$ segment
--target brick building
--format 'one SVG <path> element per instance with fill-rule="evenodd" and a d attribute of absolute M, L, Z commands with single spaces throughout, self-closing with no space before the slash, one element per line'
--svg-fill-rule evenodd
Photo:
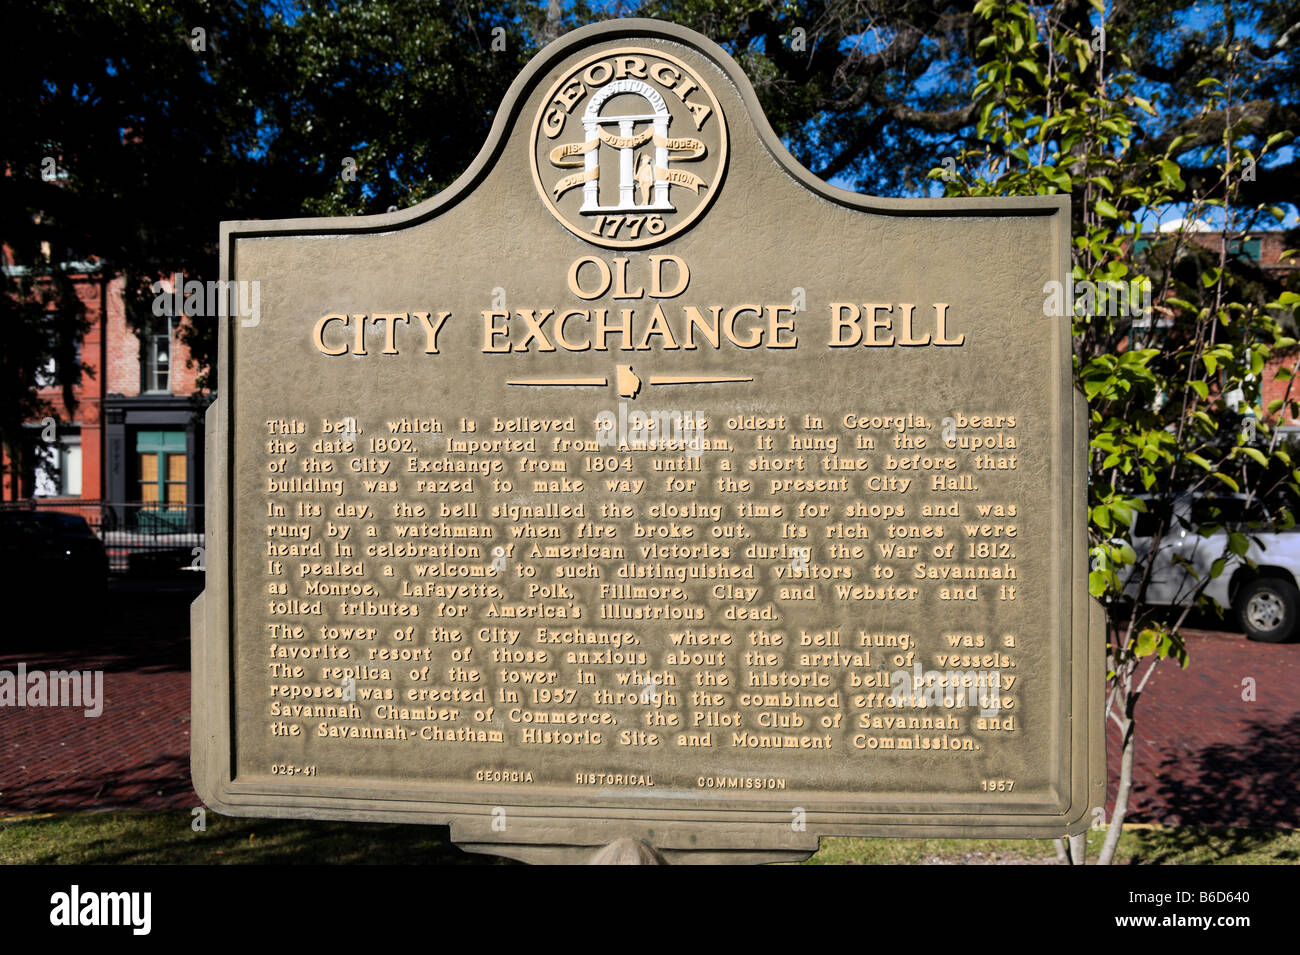
<path fill-rule="evenodd" d="M 1284 282 L 1300 268 L 1300 262 L 1281 258 L 1287 247 L 1286 234 L 1280 231 L 1251 232 L 1247 238 L 1228 239 L 1228 256 L 1249 262 L 1262 272 Z M 1278 380 L 1278 369 L 1294 370 L 1300 357 L 1300 349 L 1293 348 L 1272 356 L 1263 369 L 1261 387 L 1261 404 L 1269 421 L 1279 425 L 1284 437 L 1300 437 L 1300 419 L 1286 406 L 1277 414 L 1268 414 L 1267 409 L 1272 401 L 1282 399 L 1300 401 L 1300 377 L 1288 388 L 1288 380 Z M 1162 233 L 1186 228 L 1190 240 L 1213 253 L 1221 252 L 1225 239 L 1224 232 L 1214 230 L 1200 220 L 1187 226 L 1181 219 L 1161 226 Z M 1150 244 L 1152 240 L 1144 239 L 1137 244 L 1140 249 Z M 1287 333 L 1294 337 L 1300 337 L 1293 328 Z M 1229 407 L 1236 407 L 1229 397 Z"/>
<path fill-rule="evenodd" d="M 61 388 L 53 383 L 53 367 L 46 372 L 50 385 L 40 389 L 40 397 L 50 406 L 53 420 L 31 421 L 29 447 L 39 442 L 55 441 L 55 453 L 44 460 L 30 452 L 17 461 L 5 460 L 1 500 L 10 501 L 34 499 L 44 507 L 73 509 L 97 523 L 96 518 L 82 509 L 91 502 L 126 506 L 144 503 L 154 523 L 182 523 L 193 506 L 203 504 L 203 436 L 196 380 L 199 372 L 179 334 L 178 319 L 167 316 L 153 318 L 142 336 L 127 323 L 123 294 L 124 279 L 92 261 L 64 265 L 90 325 L 80 345 L 79 358 L 89 370 L 73 388 L 74 404 L 68 408 Z"/>
<path fill-rule="evenodd" d="M 1283 260 L 1282 256 L 1287 248 L 1283 232 L 1260 232 L 1241 243 L 1241 253 L 1259 266 L 1261 270 L 1283 280 L 1300 268 L 1300 262 L 1294 259 Z M 1266 365 L 1263 374 L 1261 403 L 1266 413 L 1270 402 L 1281 399 L 1300 400 L 1300 378 L 1291 384 L 1288 380 L 1279 380 L 1276 373 L 1283 367 L 1289 371 L 1295 369 L 1300 351 L 1292 349 L 1285 353 L 1275 354 Z M 1279 413 L 1268 417 L 1280 424 L 1284 437 L 1294 437 L 1300 430 L 1300 418 L 1291 413 L 1291 409 L 1285 406 Z M 1290 337 L 1300 337 L 1292 329 Z M 1222 234 L 1212 233 L 1218 236 L 1221 244 Z"/>

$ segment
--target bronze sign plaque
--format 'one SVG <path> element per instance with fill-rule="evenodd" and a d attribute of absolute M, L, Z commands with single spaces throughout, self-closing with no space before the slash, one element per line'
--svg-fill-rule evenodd
<path fill-rule="evenodd" d="M 826 835 L 1058 836 L 1083 830 L 1101 799 L 1102 645 L 1086 589 L 1083 466 L 1086 423 L 1071 384 L 1069 321 L 1044 317 L 1044 286 L 1068 275 L 1069 199 L 882 200 L 822 184 L 792 160 L 766 123 L 745 76 L 721 49 L 694 32 L 636 19 L 584 28 L 544 49 L 512 86 L 479 159 L 448 191 L 412 209 L 380 216 L 223 224 L 223 280 L 257 285 L 258 312 L 223 320 L 218 401 L 208 415 L 207 590 L 194 608 L 194 782 L 207 804 L 229 814 L 447 823 L 459 843 L 530 860 L 572 860 L 620 837 L 639 839 L 682 861 L 797 859 Z"/>

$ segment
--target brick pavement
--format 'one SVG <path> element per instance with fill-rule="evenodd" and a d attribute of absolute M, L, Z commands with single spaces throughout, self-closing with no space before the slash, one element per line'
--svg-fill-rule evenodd
<path fill-rule="evenodd" d="M 1134 790 L 1127 819 L 1133 822 L 1296 828 L 1300 823 L 1300 643 L 1277 645 L 1249 642 L 1243 636 L 1187 631 L 1189 668 L 1180 671 L 1176 663 L 1162 661 L 1138 703 Z M 1118 776 L 1118 731 L 1112 726 L 1108 735 L 1110 762 L 1107 819 L 1111 813 Z M 1247 677 L 1254 680 L 1255 701 L 1243 700 Z"/>
<path fill-rule="evenodd" d="M 189 779 L 189 689 L 188 606 L 194 594 L 193 582 L 164 584 L 114 583 L 107 608 L 79 608 L 94 615 L 88 626 L 43 624 L 38 630 L 7 633 L 0 644 L 0 669 L 14 670 L 20 660 L 33 669 L 105 669 L 105 709 L 99 718 L 86 718 L 79 709 L 0 709 L 0 815 L 85 809 L 140 808 L 189 808 L 199 804 Z M 1300 644 L 1254 644 L 1242 638 L 1193 631 L 1187 638 L 1192 664 L 1186 672 L 1165 661 L 1155 675 L 1140 703 L 1135 785 L 1129 821 L 1296 827 L 1300 820 Z M 1242 700 L 1243 678 L 1256 680 L 1256 701 Z M 1118 770 L 1112 730 L 1110 787 L 1112 799 Z M 19 644 L 37 645 L 36 651 L 19 652 Z"/>
<path fill-rule="evenodd" d="M 196 592 L 194 580 L 161 582 L 113 582 L 105 606 L 42 607 L 32 618 L 40 623 L 18 630 L 8 629 L 0 639 L 0 669 L 15 671 L 21 661 L 31 670 L 104 670 L 102 715 L 89 719 L 77 708 L 0 709 L 0 815 L 85 809 L 194 807 L 199 804 L 189 777 L 189 674 L 188 607 Z"/>

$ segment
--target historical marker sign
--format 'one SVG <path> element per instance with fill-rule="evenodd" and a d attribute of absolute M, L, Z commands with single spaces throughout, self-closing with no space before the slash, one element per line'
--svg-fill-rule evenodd
<path fill-rule="evenodd" d="M 544 50 L 516 81 L 474 166 L 447 192 L 410 210 L 366 218 L 225 223 L 222 232 L 223 279 L 258 284 L 258 314 L 231 316 L 222 327 L 219 400 L 209 415 L 208 588 L 195 610 L 193 779 L 207 804 L 229 814 L 449 822 L 457 842 L 530 859 L 567 859 L 626 835 L 683 859 L 783 859 L 809 853 L 820 834 L 1049 836 L 1082 830 L 1101 797 L 1101 639 L 1089 636 L 1082 472 L 1085 426 L 1071 388 L 1069 322 L 1043 317 L 1044 285 L 1068 274 L 1068 199 L 925 201 L 872 199 L 827 187 L 795 164 L 771 132 L 740 69 L 711 41 L 660 21 L 619 21 L 583 29 Z"/>

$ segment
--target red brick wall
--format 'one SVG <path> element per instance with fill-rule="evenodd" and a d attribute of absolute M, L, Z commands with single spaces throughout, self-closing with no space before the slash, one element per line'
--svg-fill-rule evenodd
<path fill-rule="evenodd" d="M 1294 381 L 1278 380 L 1276 376 L 1279 368 L 1286 368 L 1289 372 L 1295 368 L 1297 355 L 1296 350 L 1292 349 L 1287 353 L 1276 356 L 1267 363 L 1263 372 L 1262 393 L 1262 403 L 1266 420 L 1286 425 L 1296 424 L 1300 420 L 1289 406 L 1292 401 L 1300 402 L 1300 376 Z M 1268 408 L 1271 401 L 1286 398 L 1287 404 L 1276 414 L 1268 414 Z M 1288 396 L 1288 383 L 1291 387 Z"/>
<path fill-rule="evenodd" d="M 128 396 L 137 396 L 141 391 L 140 338 L 133 332 L 126 321 L 124 301 L 122 296 L 123 280 L 119 277 L 112 282 L 107 304 L 107 322 L 108 345 L 107 352 L 108 370 L 106 387 L 108 392 Z"/>
<path fill-rule="evenodd" d="M 108 302 L 109 364 L 108 391 L 122 396 L 138 396 L 141 392 L 141 341 L 126 321 L 120 277 L 114 283 Z M 197 391 L 196 383 L 200 370 L 197 366 L 189 367 L 191 359 L 189 350 L 180 339 L 179 333 L 174 330 L 170 358 L 170 393 L 179 396 L 189 396 Z M 170 280 L 165 281 L 170 290 Z"/>
<path fill-rule="evenodd" d="M 1276 356 L 1267 363 L 1263 374 L 1262 393 L 1262 403 L 1267 420 L 1288 425 L 1297 423 L 1300 418 L 1292 413 L 1290 407 L 1285 407 L 1276 415 L 1268 415 L 1267 410 L 1270 401 L 1287 397 L 1288 404 L 1293 400 L 1300 400 L 1300 379 L 1292 382 L 1276 379 L 1277 370 L 1284 367 L 1289 371 L 1294 370 L 1300 350 L 1292 349 Z M 1282 232 L 1264 232 L 1256 235 L 1262 240 L 1261 247 L 1260 264 L 1275 274 L 1288 272 L 1296 268 L 1296 259 L 1291 259 L 1283 262 L 1281 257 L 1287 246 Z"/>
<path fill-rule="evenodd" d="M 190 352 L 178 333 L 174 337 L 172 346 L 171 393 L 175 395 L 184 396 L 192 395 L 198 391 L 197 382 L 201 370 L 197 364 L 192 362 Z"/>
<path fill-rule="evenodd" d="M 1300 423 L 1300 417 L 1292 413 L 1290 407 L 1284 407 L 1278 414 L 1269 414 L 1267 409 L 1271 401 L 1285 398 L 1288 402 L 1300 400 L 1300 377 L 1293 384 L 1287 380 L 1278 380 L 1276 376 L 1279 368 L 1285 368 L 1289 371 L 1295 368 L 1300 349 L 1292 349 L 1274 356 L 1266 365 L 1263 374 L 1261 403 L 1266 421 L 1288 425 Z M 1252 232 L 1249 238 L 1261 240 L 1258 266 L 1276 276 L 1283 276 L 1297 268 L 1296 259 L 1282 261 L 1282 254 L 1286 249 L 1285 233 L 1278 231 Z M 1194 241 L 1208 249 L 1217 250 L 1222 247 L 1223 234 L 1219 232 L 1191 233 Z"/>
<path fill-rule="evenodd" d="M 64 402 L 63 390 L 58 387 L 40 389 L 38 395 L 52 408 L 51 413 L 62 428 L 69 425 L 80 426 L 82 463 L 81 496 L 88 499 L 102 498 L 103 421 L 101 400 L 103 379 L 102 344 L 103 324 L 100 320 L 104 295 L 103 282 L 96 274 L 72 275 L 75 293 L 82 304 L 90 327 L 82 341 L 81 362 L 89 369 L 72 389 L 75 403 L 70 409 Z M 7 483 L 3 493 L 6 499 L 18 497 L 18 489 Z M 114 280 L 109 283 L 107 298 L 111 302 L 114 296 L 114 288 L 121 280 Z"/>
<path fill-rule="evenodd" d="M 104 434 L 102 416 L 102 396 L 107 393 L 137 397 L 141 392 L 141 341 L 126 321 L 123 293 L 124 281 L 121 275 L 108 279 L 106 291 L 101 277 L 93 273 L 71 276 L 77 296 L 84 306 L 89 327 L 82 344 L 81 360 L 90 370 L 73 389 L 77 406 L 70 410 L 65 406 L 61 388 L 42 389 L 39 396 L 51 406 L 53 415 L 61 425 L 80 425 L 82 457 L 82 498 L 89 500 L 103 498 Z M 170 392 L 180 397 L 195 393 L 199 367 L 190 367 L 189 349 L 174 334 L 170 358 L 171 364 Z M 0 499 L 11 500 L 22 496 L 6 459 L 3 463 L 4 479 L 0 484 Z"/>

